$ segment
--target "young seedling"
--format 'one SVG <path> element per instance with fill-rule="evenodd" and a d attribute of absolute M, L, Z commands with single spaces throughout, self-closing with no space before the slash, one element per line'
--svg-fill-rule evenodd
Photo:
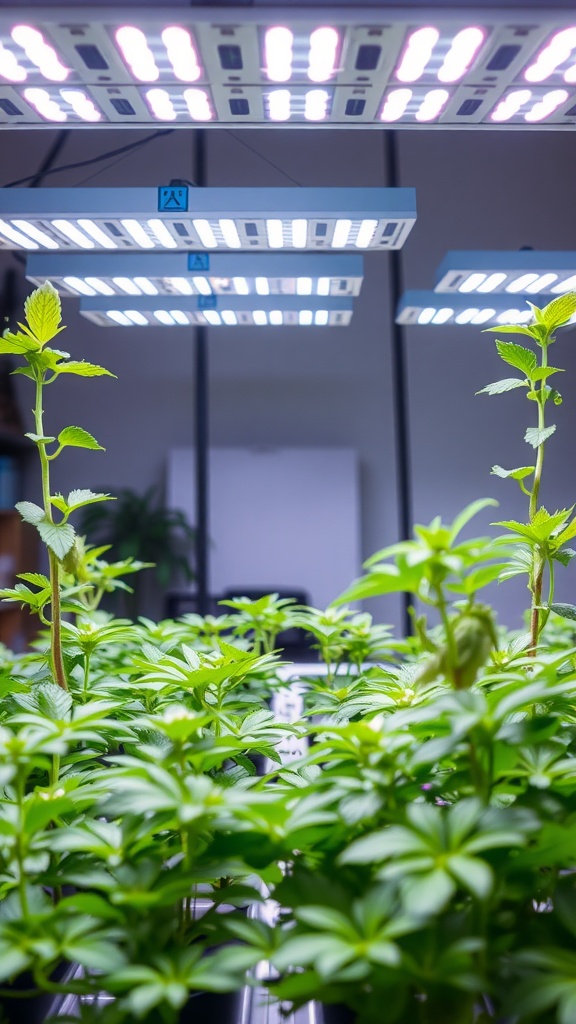
<path fill-rule="evenodd" d="M 88 362 L 71 360 L 69 354 L 49 345 L 64 328 L 61 324 L 61 303 L 57 290 L 47 281 L 28 297 L 25 303 L 25 324 L 18 323 L 18 332 L 6 331 L 0 341 L 0 353 L 23 357 L 25 365 L 13 371 L 29 378 L 35 384 L 34 431 L 25 435 L 37 445 L 41 471 L 42 505 L 27 501 L 19 502 L 16 506 L 23 520 L 35 526 L 48 550 L 50 572 L 49 581 L 40 574 L 22 574 L 24 580 L 41 588 L 37 594 L 24 585 L 17 585 L 17 599 L 39 613 L 45 622 L 44 609 L 50 604 L 50 662 L 54 681 L 64 690 L 68 689 L 62 656 L 60 579 L 63 565 L 68 572 L 79 540 L 69 518 L 72 512 L 86 505 L 111 499 L 109 495 L 96 493 L 88 489 L 73 489 L 65 499 L 62 494 L 51 494 L 50 479 L 50 465 L 67 446 L 93 450 L 105 450 L 89 432 L 78 426 L 66 426 L 56 437 L 46 434 L 43 421 L 43 389 L 63 374 L 87 377 L 114 375 L 102 367 Z M 13 599 L 15 590 L 0 593 Z M 53 510 L 61 514 L 56 519 Z"/>
<path fill-rule="evenodd" d="M 523 334 L 540 348 L 540 361 L 532 350 L 516 343 L 497 340 L 496 345 L 500 359 L 520 372 L 521 376 L 500 380 L 488 385 L 479 392 L 494 395 L 525 387 L 527 399 L 535 403 L 537 408 L 537 425 L 528 427 L 524 439 L 536 452 L 536 464 L 507 470 L 498 465 L 493 466 L 492 475 L 515 479 L 529 500 L 528 521 L 524 523 L 508 520 L 495 523 L 509 531 L 503 539 L 504 543 L 518 545 L 516 555 L 503 570 L 501 578 L 527 573 L 531 599 L 530 622 L 530 652 L 535 655 L 540 634 L 552 608 L 559 611 L 566 606 L 553 606 L 555 562 L 567 565 L 575 552 L 565 548 L 565 544 L 576 535 L 576 517 L 570 521 L 573 506 L 551 514 L 539 504 L 546 441 L 555 433 L 556 425 L 546 423 L 545 413 L 548 402 L 558 406 L 562 401 L 560 393 L 547 382 L 562 369 L 548 365 L 548 348 L 556 339 L 556 331 L 567 324 L 576 311 L 576 293 L 567 293 L 556 298 L 542 309 L 530 304 L 534 317 L 533 323 L 526 325 L 508 325 L 487 329 L 494 332 Z M 546 570 L 548 574 L 548 596 L 546 607 L 542 607 L 542 594 Z M 533 484 L 526 483 L 531 476 Z"/>

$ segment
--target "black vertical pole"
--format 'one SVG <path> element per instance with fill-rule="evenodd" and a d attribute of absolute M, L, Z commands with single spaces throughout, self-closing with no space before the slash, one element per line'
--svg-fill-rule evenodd
<path fill-rule="evenodd" d="M 198 613 L 205 616 L 209 610 L 208 519 L 208 391 L 209 385 L 207 339 L 206 327 L 198 326 L 195 330 L 195 452 L 196 512 L 196 572 Z M 206 137 L 204 129 L 197 129 L 195 133 L 194 158 L 194 181 L 199 188 L 206 184 Z"/>
<path fill-rule="evenodd" d="M 393 407 L 395 430 L 398 507 L 398 518 L 401 540 L 409 539 L 412 534 L 412 504 L 408 396 L 406 361 L 403 327 L 395 322 L 395 312 L 403 291 L 401 251 L 395 250 L 389 253 L 390 263 L 389 283 L 392 314 L 391 318 Z M 399 168 L 396 130 L 389 129 L 384 132 L 384 152 L 386 176 L 388 187 L 399 187 Z M 403 626 L 407 636 L 413 632 L 409 608 L 413 601 L 412 594 L 402 594 Z"/>

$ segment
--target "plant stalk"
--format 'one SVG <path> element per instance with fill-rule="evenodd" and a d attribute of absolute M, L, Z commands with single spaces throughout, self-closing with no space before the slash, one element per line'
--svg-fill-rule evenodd
<path fill-rule="evenodd" d="M 532 520 L 537 510 L 537 506 L 542 474 L 544 455 L 544 442 L 538 446 L 536 464 L 533 485 L 530 494 L 530 503 L 529 512 L 530 520 Z M 540 385 L 538 401 L 538 429 L 542 431 L 545 427 L 545 415 L 544 411 L 546 382 L 543 380 Z M 547 343 L 542 343 L 542 351 L 541 368 L 546 368 L 548 364 L 547 355 Z"/>
<path fill-rule="evenodd" d="M 60 575 L 59 564 L 55 554 L 49 549 L 49 556 L 51 600 L 50 659 L 54 680 L 62 689 L 68 690 L 62 655 L 61 632 L 61 613 L 59 577 Z M 43 504 L 46 518 L 48 522 L 53 522 L 50 498 L 50 476 L 49 463 L 45 448 L 45 444 L 39 441 L 37 445 L 40 460 L 41 470 Z M 44 437 L 42 400 L 43 394 L 43 371 L 37 371 L 36 382 L 36 398 L 34 411 L 35 427 L 36 434 L 40 437 Z"/>

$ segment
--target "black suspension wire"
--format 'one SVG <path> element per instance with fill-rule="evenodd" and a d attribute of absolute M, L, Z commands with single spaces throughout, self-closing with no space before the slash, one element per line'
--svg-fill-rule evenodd
<path fill-rule="evenodd" d="M 50 167 L 43 171 L 41 175 L 42 179 L 50 175 L 91 165 L 122 154 L 148 144 L 155 139 L 172 133 L 176 129 L 162 129 L 149 136 L 126 145 L 85 160 L 75 162 L 57 167 Z M 13 181 L 6 184 L 0 187 L 11 188 L 34 181 L 38 176 L 40 172 L 36 171 L 35 173 Z"/>
<path fill-rule="evenodd" d="M 403 291 L 402 257 L 400 249 L 389 252 L 389 285 L 392 314 L 390 323 L 391 335 L 391 357 L 395 445 L 396 456 L 397 496 L 398 522 L 401 541 L 411 539 L 413 525 L 408 390 L 406 359 L 403 328 L 395 321 L 395 312 Z M 397 139 L 397 132 L 388 128 L 383 134 L 386 183 L 388 187 L 399 187 L 400 178 Z M 414 598 L 411 594 L 403 593 L 402 599 L 403 627 L 406 635 L 412 635 L 413 625 L 409 610 Z"/>
<path fill-rule="evenodd" d="M 47 173 L 49 172 L 68 138 L 69 129 L 62 129 L 57 135 L 52 145 L 48 151 L 41 165 L 36 174 L 32 177 L 30 187 L 35 188 L 39 186 Z"/>
<path fill-rule="evenodd" d="M 302 183 L 289 174 L 281 167 L 243 139 L 233 133 L 230 129 L 226 129 L 227 134 L 234 140 L 242 145 L 262 160 L 268 164 L 297 186 L 302 187 Z"/>

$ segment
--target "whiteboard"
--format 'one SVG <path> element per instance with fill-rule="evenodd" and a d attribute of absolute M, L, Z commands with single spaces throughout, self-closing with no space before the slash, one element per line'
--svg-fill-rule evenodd
<path fill-rule="evenodd" d="M 215 448 L 209 452 L 209 591 L 217 597 L 224 589 L 264 589 L 274 591 L 285 589 L 304 589 L 315 606 L 323 608 L 344 590 L 361 571 L 359 472 L 357 453 L 351 449 L 327 448 Z M 195 517 L 194 451 L 190 448 L 176 448 L 169 452 L 167 472 L 167 507 L 182 510 L 193 526 Z"/>

